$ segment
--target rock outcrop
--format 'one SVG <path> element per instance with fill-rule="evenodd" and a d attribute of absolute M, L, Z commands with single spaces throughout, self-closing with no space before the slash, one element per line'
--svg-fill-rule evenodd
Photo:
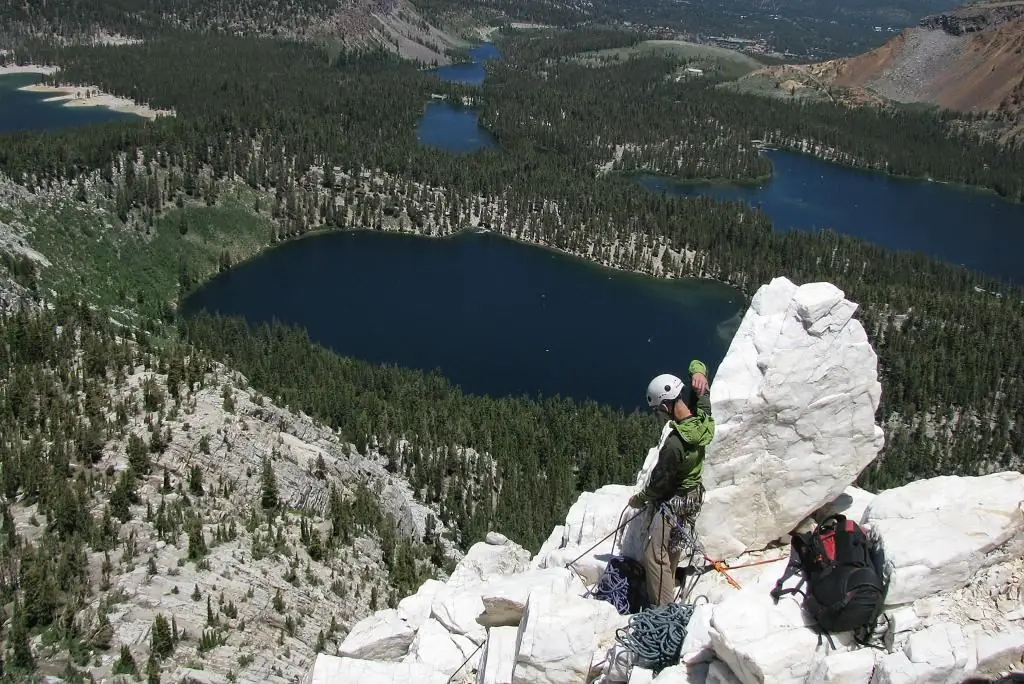
<path fill-rule="evenodd" d="M 677 664 L 656 674 L 637 666 L 616 635 L 629 619 L 587 593 L 612 554 L 636 555 L 643 531 L 633 522 L 617 535 L 630 495 L 643 485 L 658 450 L 652 448 L 634 486 L 610 485 L 582 494 L 534 557 L 499 534 L 474 546 L 445 583 L 430 581 L 393 611 L 383 611 L 356 625 L 336 655 L 321 654 L 304 682 L 314 684 L 452 681 L 479 684 L 558 684 L 571 682 L 760 684 L 782 682 L 865 684 L 956 682 L 969 673 L 1020 667 L 1024 646 L 1024 473 L 997 473 L 982 477 L 939 477 L 875 494 L 851 486 L 862 468 L 874 457 L 881 443 L 872 417 L 878 398 L 875 355 L 851 317 L 855 306 L 828 284 L 800 287 L 778 279 L 760 290 L 713 385 L 713 406 L 721 422 L 723 443 L 745 453 L 731 453 L 722 445 L 708 455 L 709 501 L 716 517 L 701 517 L 700 530 L 708 547 L 719 550 L 732 567 L 701 574 L 683 599 L 695 602 Z M 820 638 L 798 600 L 788 595 L 775 604 L 768 594 L 788 560 L 785 533 L 837 510 L 861 522 L 886 550 L 892 583 L 886 607 L 884 649 L 859 648 L 850 634 L 833 635 L 835 650 Z M 743 507 L 723 503 L 751 497 L 768 522 L 752 521 Z M 352 655 L 383 653 L 373 664 Z"/>
<path fill-rule="evenodd" d="M 715 438 L 707 450 L 705 484 L 708 490 L 697 530 L 710 557 L 734 557 L 743 551 L 760 548 L 788 532 L 815 510 L 837 497 L 877 455 L 884 443 L 883 430 L 873 421 L 881 396 L 876 355 L 861 324 L 853 318 L 857 305 L 845 299 L 843 292 L 829 283 L 813 283 L 798 287 L 785 278 L 777 278 L 756 293 L 715 376 L 712 404 L 717 426 Z"/>

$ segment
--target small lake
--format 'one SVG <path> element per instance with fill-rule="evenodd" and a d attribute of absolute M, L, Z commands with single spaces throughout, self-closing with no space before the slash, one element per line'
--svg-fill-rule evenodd
<path fill-rule="evenodd" d="M 31 130 L 36 131 L 54 130 L 74 126 L 89 125 L 124 120 L 138 120 L 135 115 L 115 111 L 102 107 L 65 107 L 62 102 L 45 102 L 46 98 L 54 97 L 58 93 L 42 93 L 26 92 L 18 89 L 24 86 L 39 83 L 42 77 L 37 74 L 11 74 L 0 76 L 0 134 Z"/>
<path fill-rule="evenodd" d="M 710 281 L 655 279 L 606 269 L 572 257 L 489 234 L 470 233 L 444 239 L 371 232 L 327 233 L 288 242 L 215 278 L 183 301 L 182 310 L 188 316 L 202 309 L 244 317 L 251 323 L 278 320 L 306 328 L 311 338 L 341 354 L 376 363 L 389 363 L 429 371 L 436 368 L 468 393 L 492 395 L 557 395 L 594 400 L 628 410 L 644 407 L 644 390 L 649 379 L 662 371 L 685 375 L 690 359 L 702 358 L 713 373 L 723 358 L 745 307 L 741 294 L 730 287 Z"/>
<path fill-rule="evenodd" d="M 769 214 L 777 231 L 829 229 L 897 250 L 916 251 L 999 278 L 1024 284 L 1024 204 L 1012 204 L 992 194 L 941 183 L 901 179 L 820 161 L 808 155 L 778 150 L 767 150 L 774 167 L 772 179 L 763 186 L 703 185 L 684 184 L 654 176 L 640 176 L 637 181 L 653 192 L 685 196 L 699 195 L 743 200 Z"/>
<path fill-rule="evenodd" d="M 472 61 L 467 63 L 452 64 L 428 70 L 428 73 L 436 75 L 445 81 L 474 85 L 480 85 L 484 82 L 486 75 L 485 63 L 490 60 L 501 59 L 500 50 L 493 44 L 488 42 L 475 46 L 469 50 Z"/>
<path fill-rule="evenodd" d="M 427 104 L 417 127 L 417 138 L 422 145 L 458 155 L 495 147 L 495 141 L 489 132 L 479 124 L 480 109 L 451 104 L 447 101 L 432 101 Z M 499 49 L 491 43 L 483 43 L 470 49 L 471 63 L 455 64 L 428 70 L 442 80 L 478 86 L 483 84 L 486 76 L 485 61 L 502 58 Z"/>
<path fill-rule="evenodd" d="M 450 104 L 446 101 L 435 101 L 428 103 L 417 127 L 417 138 L 422 145 L 442 150 L 454 154 L 466 154 L 482 149 L 495 147 L 495 141 L 489 132 L 479 124 L 480 110 Z"/>

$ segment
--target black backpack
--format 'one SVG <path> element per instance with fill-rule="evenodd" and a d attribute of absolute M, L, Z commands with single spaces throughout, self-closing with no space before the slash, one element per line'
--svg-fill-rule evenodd
<path fill-rule="evenodd" d="M 791 535 L 791 558 L 784 573 L 770 593 L 776 604 L 782 595 L 800 593 L 804 598 L 804 607 L 834 647 L 829 633 L 853 632 L 857 642 L 863 645 L 878 647 L 870 642 L 883 609 L 888 587 L 882 555 L 857 523 L 840 514 L 827 517 L 811 532 Z M 802 580 L 796 588 L 783 589 L 782 584 L 796 573 L 802 573 Z M 806 580 L 808 592 L 801 591 L 800 587 Z"/>
<path fill-rule="evenodd" d="M 615 606 L 620 614 L 635 614 L 649 607 L 646 586 L 644 565 L 633 559 L 623 556 L 611 556 L 605 570 L 595 587 L 587 594 L 591 597 L 608 602 Z"/>

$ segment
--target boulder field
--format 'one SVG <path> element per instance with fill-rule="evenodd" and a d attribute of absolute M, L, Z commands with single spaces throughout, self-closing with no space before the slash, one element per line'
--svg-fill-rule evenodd
<path fill-rule="evenodd" d="M 612 554 L 638 558 L 644 534 L 641 516 L 615 532 L 629 516 L 628 498 L 643 485 L 657 459 L 658 447 L 650 449 L 634 485 L 611 484 L 581 495 L 535 555 L 495 531 L 473 546 L 445 582 L 430 579 L 393 609 L 381 610 L 354 625 L 335 655 L 319 654 L 304 684 L 444 684 L 448 682 L 491 684 L 647 683 L 772 684 L 795 682 L 846 684 L 954 684 L 972 673 L 991 674 L 1022 667 L 1024 634 L 1024 473 L 999 472 L 977 477 L 936 477 L 874 494 L 851 486 L 884 446 L 884 435 L 874 418 L 881 396 L 876 355 L 843 292 L 826 282 L 799 286 L 779 277 L 758 290 L 712 383 L 712 407 L 719 428 L 706 456 L 705 483 L 709 492 L 696 527 L 707 558 L 730 566 L 698 576 L 685 600 L 694 605 L 678 664 L 657 673 L 634 665 L 615 634 L 630 621 L 610 604 L 587 596 Z M 886 602 L 884 648 L 859 647 L 850 634 L 833 635 L 834 646 L 819 637 L 796 597 L 786 595 L 776 605 L 768 594 L 787 563 L 789 534 L 835 511 L 859 522 L 882 545 L 891 582 Z"/>

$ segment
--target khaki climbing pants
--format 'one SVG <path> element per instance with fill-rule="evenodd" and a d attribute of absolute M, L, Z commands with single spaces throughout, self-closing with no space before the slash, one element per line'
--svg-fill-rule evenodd
<path fill-rule="evenodd" d="M 646 514 L 650 522 L 643 552 L 643 557 L 648 595 L 652 607 L 674 602 L 676 593 L 675 571 L 679 564 L 683 551 L 688 549 L 694 552 L 699 550 L 695 537 L 695 522 L 703 503 L 704 488 L 699 486 L 685 494 L 674 497 L 664 506 L 653 504 L 649 505 Z"/>

